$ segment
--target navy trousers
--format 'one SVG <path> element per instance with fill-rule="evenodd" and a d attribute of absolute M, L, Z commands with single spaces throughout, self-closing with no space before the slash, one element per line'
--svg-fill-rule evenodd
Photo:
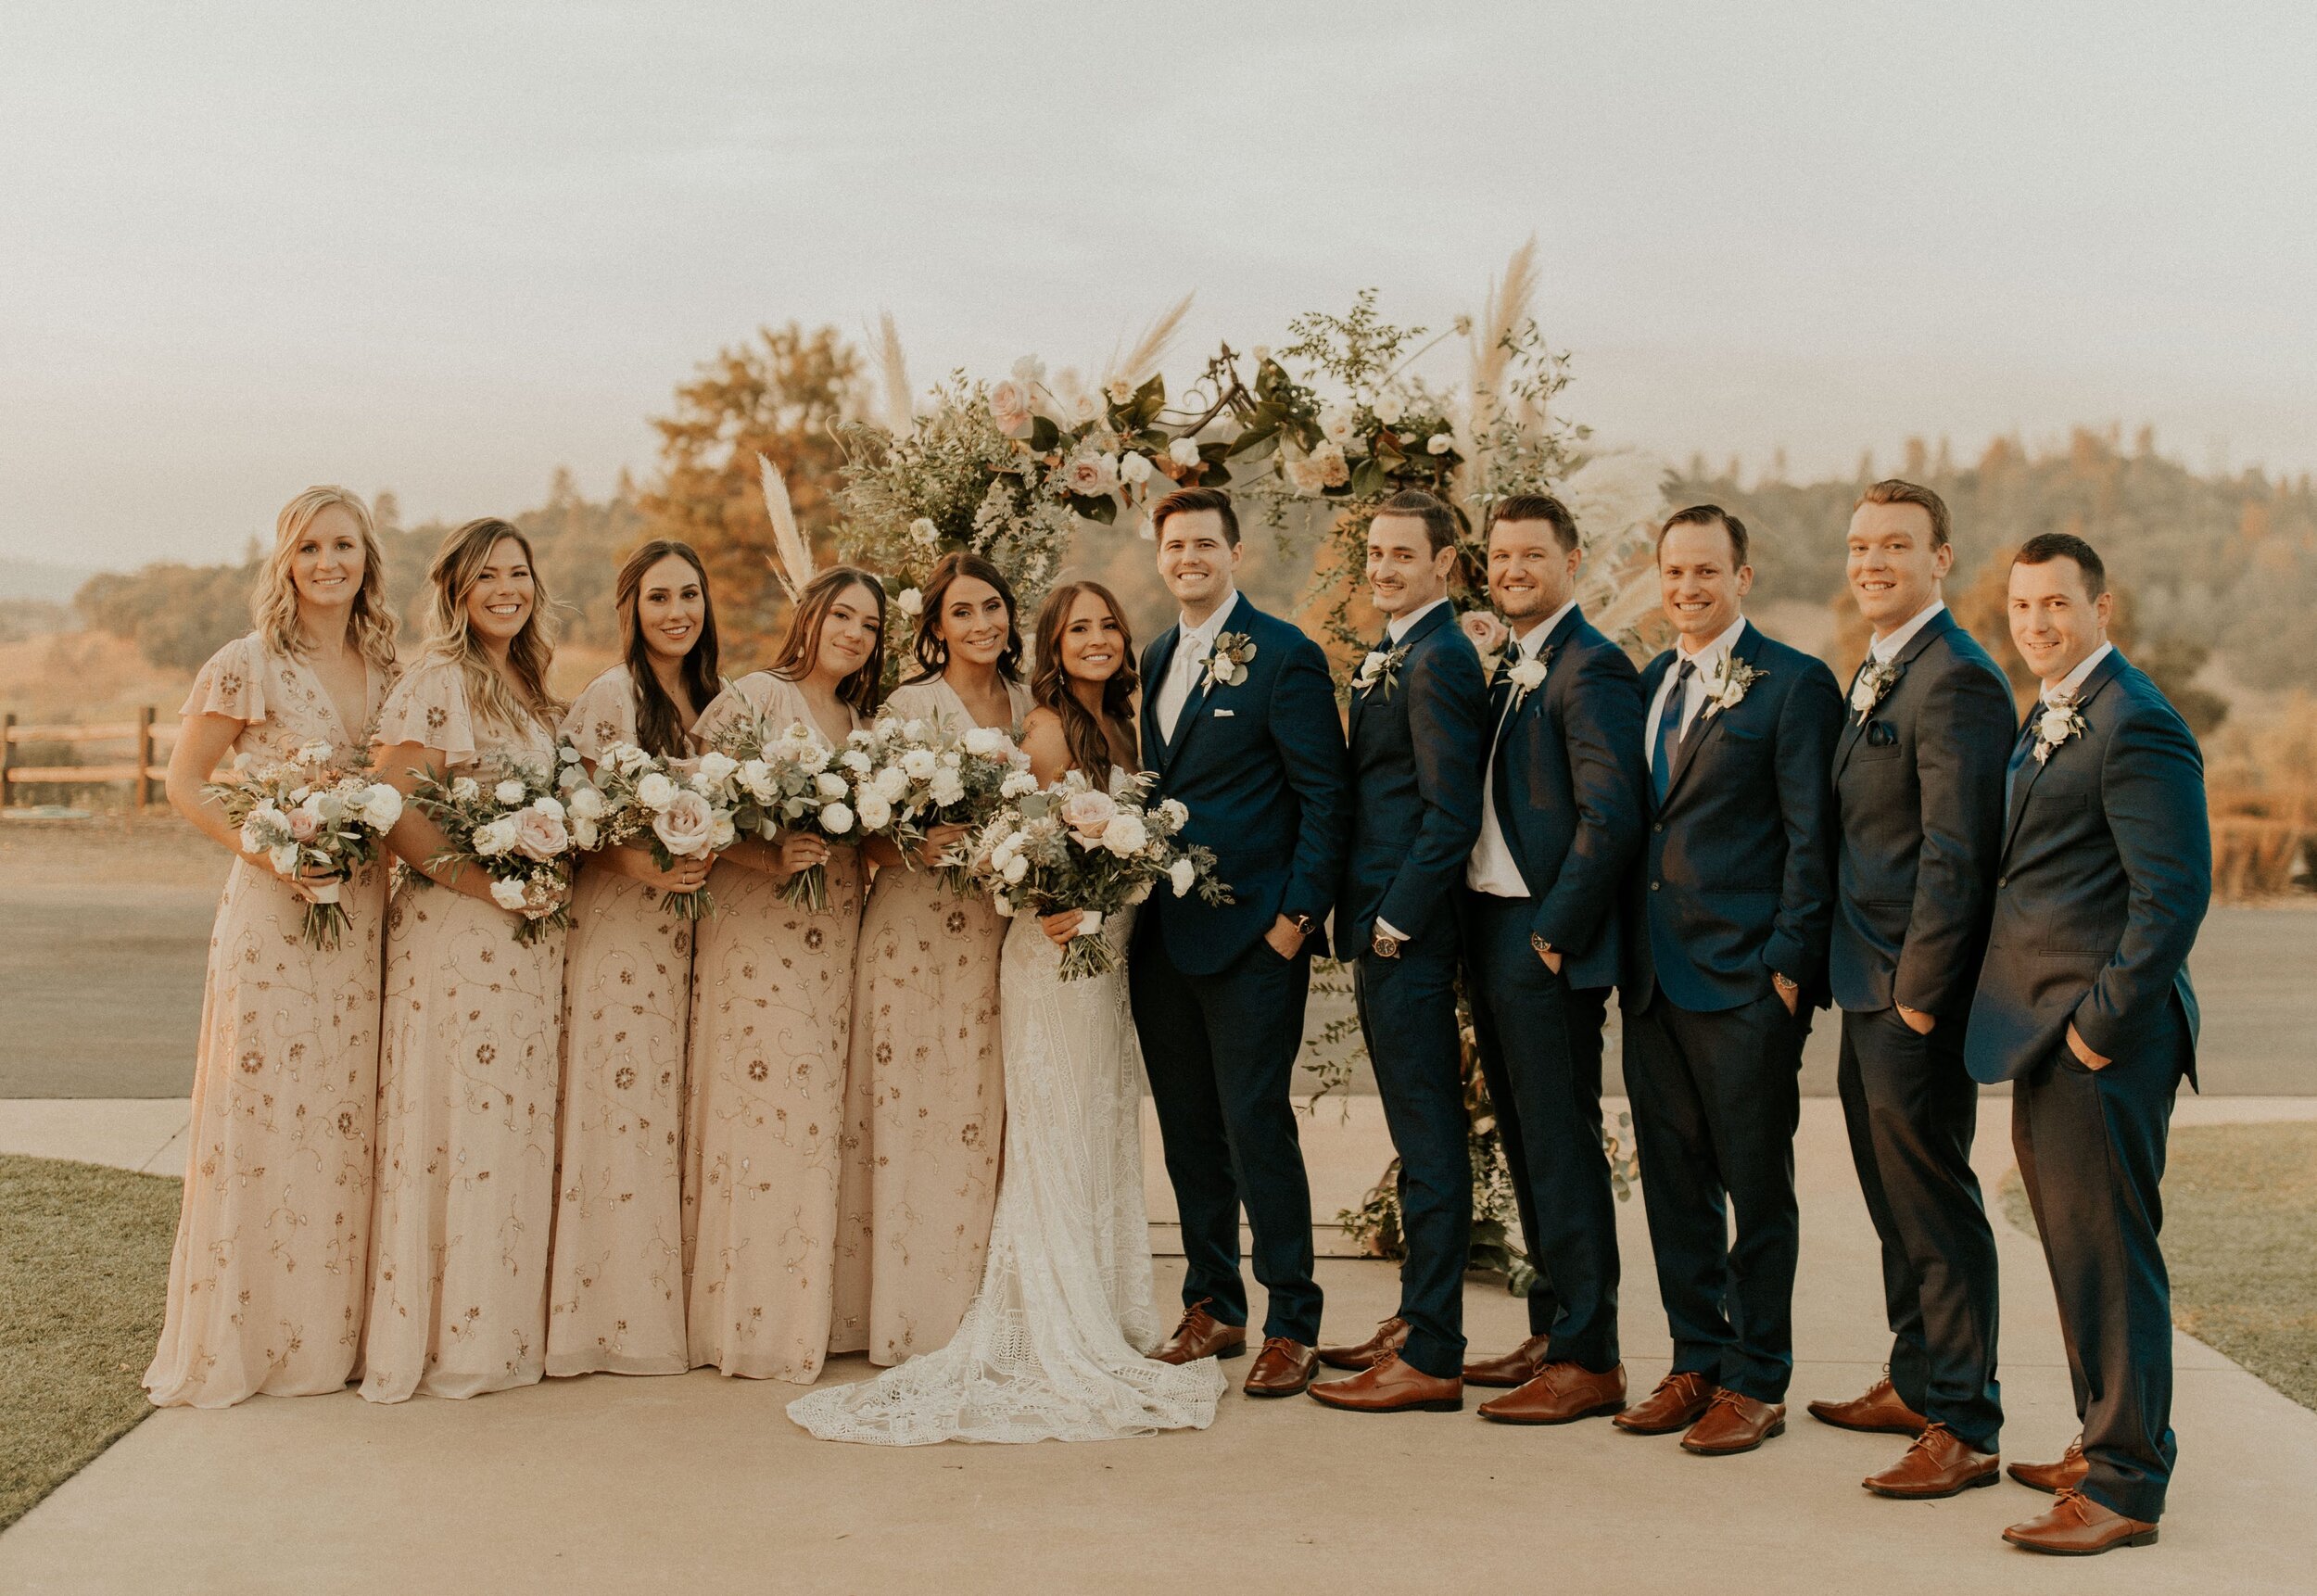
<path fill-rule="evenodd" d="M 1618 1365 L 1617 1295 L 1620 1277 L 1613 1186 L 1602 1140 L 1602 1073 L 1607 989 L 1575 990 L 1546 967 L 1528 941 L 1536 902 L 1467 891 L 1459 894 L 1467 981 L 1478 1048 L 1514 1191 L 1525 1247 L 1538 1273 L 1527 1298 L 1531 1334 L 1550 1336 L 1548 1362 L 1575 1362 L 1594 1373 Z"/>
<path fill-rule="evenodd" d="M 1976 1130 L 1977 1089 L 1963 1062 L 1960 1025 L 1943 1022 L 1918 1036 L 1893 1009 L 1843 1014 L 1838 1087 L 1861 1190 L 1880 1240 L 1888 1323 L 1893 1334 L 1889 1377 L 1903 1400 L 1980 1451 L 1997 1451 L 2002 1415 L 1996 1369 L 1998 1281 L 1996 1251 L 1979 1184 L 1969 1161 Z"/>
<path fill-rule="evenodd" d="M 1260 938 L 1221 973 L 1187 976 L 1167 956 L 1161 937 L 1146 932 L 1135 939 L 1129 959 L 1131 998 L 1181 1222 L 1186 1266 L 1183 1295 L 1186 1307 L 1206 1300 L 1213 1316 L 1224 1324 L 1246 1324 L 1249 1311 L 1239 1256 L 1239 1215 L 1243 1203 L 1253 1236 L 1253 1272 L 1269 1295 L 1264 1333 L 1315 1346 L 1319 1338 L 1323 1295 L 1315 1281 L 1310 1198 L 1292 1096 L 1309 990 L 1310 956 L 1283 959 Z"/>
<path fill-rule="evenodd" d="M 1462 1283 L 1470 1248 L 1472 1184 L 1456 1003 L 1458 952 L 1454 934 L 1438 934 L 1404 944 L 1399 957 L 1386 959 L 1363 951 L 1354 968 L 1358 1013 L 1387 1125 L 1399 1162 L 1404 1246 L 1399 1313 L 1411 1328 L 1401 1357 L 1416 1369 L 1438 1378 L 1461 1378 L 1465 1345 L 1462 1324 Z"/>
<path fill-rule="evenodd" d="M 2162 1218 L 2159 1188 L 2175 1093 L 2189 1051 L 2185 1021 L 2175 1015 L 2178 1035 L 2093 1071 L 2079 1063 L 2063 1043 L 2046 1066 L 2014 1083 L 2013 1147 L 2045 1249 L 2057 1300 L 2088 1469 L 2083 1492 L 2112 1511 L 2150 1523 L 2160 1517 L 2178 1448 L 2170 1424 L 2172 1370 L 2169 1279 L 2159 1239 Z"/>
<path fill-rule="evenodd" d="M 1627 1016 L 1624 1058 L 1655 1268 L 1675 1348 L 1673 1372 L 1699 1372 L 1716 1384 L 1768 1404 L 1783 1401 L 1792 1372 L 1792 1301 L 1800 1240 L 1792 1146 L 1799 1116 L 1798 1075 L 1809 1013 L 1791 1017 L 1774 992 L 1727 1012 L 1682 1009 L 1659 991 L 1644 1010 Z"/>

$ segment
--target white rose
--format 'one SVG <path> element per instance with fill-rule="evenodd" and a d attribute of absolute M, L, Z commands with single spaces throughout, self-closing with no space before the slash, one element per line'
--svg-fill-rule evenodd
<path fill-rule="evenodd" d="M 720 810 L 715 812 L 713 822 L 710 845 L 713 851 L 720 853 L 732 846 L 737 838 L 737 830 L 732 817 L 727 812 Z"/>
<path fill-rule="evenodd" d="M 830 803 L 820 810 L 818 817 L 821 828 L 831 835 L 842 835 L 853 830 L 855 818 L 854 811 L 842 803 Z"/>
<path fill-rule="evenodd" d="M 857 748 L 849 748 L 840 757 L 838 762 L 842 767 L 857 776 L 867 776 L 873 767 L 873 762 L 867 753 Z"/>
<path fill-rule="evenodd" d="M 646 775 L 637 783 L 636 792 L 638 802 L 647 808 L 656 811 L 665 809 L 677 797 L 678 790 L 675 782 L 663 772 L 654 771 Z"/>
<path fill-rule="evenodd" d="M 596 822 L 589 818 L 575 817 L 572 824 L 571 834 L 576 847 L 581 851 L 592 851 L 598 847 L 601 838 Z"/>
<path fill-rule="evenodd" d="M 552 796 L 544 795 L 533 802 L 531 807 L 558 819 L 564 819 L 566 812 L 563 802 Z"/>
<path fill-rule="evenodd" d="M 628 744 L 622 746 L 618 752 L 618 767 L 624 774 L 632 775 L 648 768 L 652 762 L 652 754 L 636 745 Z"/>
<path fill-rule="evenodd" d="M 1323 437 L 1339 446 L 1348 443 L 1355 434 L 1355 415 L 1348 408 L 1332 405 L 1322 410 L 1318 418 L 1318 424 Z"/>
<path fill-rule="evenodd" d="M 988 390 L 987 400 L 993 422 L 1000 432 L 1009 437 L 1027 436 L 1032 427 L 1032 398 L 1028 386 L 1017 380 L 1006 379 L 995 384 Z"/>
<path fill-rule="evenodd" d="M 740 764 L 737 774 L 741 786 L 753 796 L 762 801 L 768 801 L 778 792 L 769 765 L 762 759 L 753 758 Z"/>
<path fill-rule="evenodd" d="M 966 753 L 980 757 L 987 757 L 996 754 L 1007 741 L 1004 734 L 992 728 L 977 726 L 964 733 L 962 745 Z"/>
<path fill-rule="evenodd" d="M 601 791 L 591 785 L 577 787 L 571 794 L 568 804 L 570 813 L 575 820 L 593 821 L 602 819 L 607 808 L 606 802 Z"/>
<path fill-rule="evenodd" d="M 1023 797 L 1038 791 L 1038 783 L 1034 776 L 1025 770 L 1016 770 L 1006 777 L 1001 785 L 1001 797 L 1009 800 Z"/>
<path fill-rule="evenodd" d="M 1171 798 L 1163 800 L 1158 807 L 1171 826 L 1178 829 L 1186 823 L 1189 817 L 1189 810 L 1181 801 Z"/>
<path fill-rule="evenodd" d="M 391 830 L 400 817 L 403 804 L 402 796 L 397 788 L 386 783 L 374 783 L 365 790 L 361 800 L 361 808 L 370 827 L 380 831 Z"/>
<path fill-rule="evenodd" d="M 1195 438 L 1184 437 L 1176 438 L 1170 443 L 1168 452 L 1170 460 L 1177 465 L 1186 467 L 1197 465 L 1200 460 L 1198 446 Z"/>
<path fill-rule="evenodd" d="M 458 777 L 451 783 L 451 796 L 454 801 L 462 803 L 471 802 L 480 795 L 479 784 L 470 777 Z"/>
<path fill-rule="evenodd" d="M 961 776 L 954 769 L 945 768 L 937 771 L 930 783 L 930 796 L 935 804 L 945 807 L 962 801 L 966 794 Z"/>
<path fill-rule="evenodd" d="M 1196 872 L 1193 861 L 1188 858 L 1178 858 L 1169 867 L 1168 875 L 1173 895 L 1179 898 L 1184 896 L 1195 883 Z"/>
<path fill-rule="evenodd" d="M 482 857 L 493 857 L 506 853 L 513 847 L 516 835 L 516 821 L 513 816 L 502 816 L 475 830 L 470 840 L 474 853 Z"/>
<path fill-rule="evenodd" d="M 1106 383 L 1104 390 L 1105 396 L 1111 403 L 1122 406 L 1131 402 L 1134 393 L 1133 384 L 1123 378 L 1115 378 Z"/>
<path fill-rule="evenodd" d="M 901 756 L 900 767 L 909 780 L 929 780 L 941 765 L 934 751 L 922 747 L 905 750 Z"/>
<path fill-rule="evenodd" d="M 909 524 L 908 534 L 911 541 L 920 547 L 930 548 L 938 544 L 940 533 L 937 526 L 931 518 L 918 517 Z"/>
<path fill-rule="evenodd" d="M 1405 412 L 1403 400 L 1397 394 L 1382 393 L 1374 397 L 1370 407 L 1379 422 L 1386 425 L 1393 425 L 1402 419 Z"/>
<path fill-rule="evenodd" d="M 809 744 L 795 755 L 799 767 L 809 774 L 816 774 L 826 769 L 829 762 L 829 753 L 817 744 Z"/>
<path fill-rule="evenodd" d="M 1111 819 L 1104 829 L 1101 839 L 1103 846 L 1118 856 L 1130 857 L 1141 851 L 1148 842 L 1148 831 L 1140 816 L 1131 813 L 1121 813 Z"/>
<path fill-rule="evenodd" d="M 1450 434 L 1444 432 L 1432 435 L 1426 442 L 1426 451 L 1433 456 L 1444 455 L 1452 449 L 1453 439 Z"/>
<path fill-rule="evenodd" d="M 1532 690 L 1545 679 L 1548 667 L 1534 658 L 1525 657 L 1509 671 L 1509 677 L 1513 685 L 1524 692 Z"/>
<path fill-rule="evenodd" d="M 889 766 L 878 772 L 871 785 L 876 792 L 889 804 L 898 803 L 907 794 L 911 779 L 905 769 L 895 766 Z"/>
<path fill-rule="evenodd" d="M 1017 854 L 1008 857 L 999 868 L 1004 880 L 1009 884 L 1016 884 L 1022 880 L 1028 870 L 1028 861 Z"/>
<path fill-rule="evenodd" d="M 896 606 L 905 614 L 914 617 L 922 614 L 923 598 L 919 589 L 912 587 L 904 589 L 895 600 Z"/>
<path fill-rule="evenodd" d="M 1002 918 L 1011 918 L 1015 912 L 1015 906 L 1009 895 L 1001 890 L 993 893 L 992 900 L 994 910 Z"/>
<path fill-rule="evenodd" d="M 1148 457 L 1138 451 L 1128 451 L 1121 456 L 1119 464 L 1119 475 L 1123 482 L 1133 487 L 1140 487 L 1149 480 L 1155 470 Z"/>
<path fill-rule="evenodd" d="M 875 791 L 863 792 L 858 800 L 857 810 L 860 824 L 866 830 L 876 831 L 883 830 L 893 819 L 893 806 Z"/>
<path fill-rule="evenodd" d="M 294 874 L 298 868 L 299 847 L 294 842 L 283 842 L 267 849 L 268 859 L 277 873 L 286 876 Z"/>
<path fill-rule="evenodd" d="M 526 905 L 526 893 L 525 883 L 515 880 L 500 880 L 492 881 L 489 891 L 492 898 L 500 907 L 511 912 L 520 912 Z"/>
<path fill-rule="evenodd" d="M 2038 726 L 2038 736 L 2047 743 L 2058 743 L 2067 738 L 2070 729 L 2068 711 L 2047 705 L 2042 712 Z"/>
<path fill-rule="evenodd" d="M 738 763 L 728 755 L 720 752 L 712 751 L 701 756 L 695 770 L 696 779 L 712 785 L 720 784 L 729 779 L 738 768 Z"/>
<path fill-rule="evenodd" d="M 849 791 L 847 783 L 840 777 L 832 773 L 824 772 L 816 776 L 814 784 L 817 796 L 822 800 L 833 802 L 843 799 Z"/>
<path fill-rule="evenodd" d="M 1321 493 L 1326 485 L 1324 463 L 1315 457 L 1306 457 L 1286 462 L 1285 470 L 1290 487 L 1298 493 L 1310 495 Z"/>
<path fill-rule="evenodd" d="M 510 778 L 500 780 L 494 789 L 494 796 L 500 804 L 513 804 L 523 803 L 526 793 L 526 788 L 521 780 Z"/>
<path fill-rule="evenodd" d="M 1117 485 L 1119 479 L 1116 457 L 1108 454 L 1088 452 L 1077 455 L 1065 462 L 1062 472 L 1064 485 L 1070 493 L 1085 497 L 1099 497 L 1108 494 Z"/>

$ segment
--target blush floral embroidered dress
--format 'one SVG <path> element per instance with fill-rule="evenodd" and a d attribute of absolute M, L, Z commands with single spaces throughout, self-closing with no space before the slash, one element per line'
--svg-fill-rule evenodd
<path fill-rule="evenodd" d="M 888 1366 L 948 1343 L 980 1285 L 996 1196 L 1005 1100 L 998 997 L 1000 956 L 1007 926 L 981 892 L 960 897 L 943 883 L 938 870 L 880 868 L 865 913 L 855 998 L 851 1070 L 869 1083 L 868 1174 L 872 1258 L 867 1347 L 871 1362 Z M 961 731 L 976 724 L 955 690 L 939 678 L 897 688 L 885 705 L 890 716 L 942 721 Z M 1009 685 L 1012 734 L 1032 704 L 1027 689 Z"/>
<path fill-rule="evenodd" d="M 817 914 L 783 901 L 773 876 L 728 862 L 715 867 L 709 882 L 719 910 L 697 928 L 684 1193 L 690 1212 L 689 1321 L 690 1362 L 734 1375 L 811 1383 L 828 1353 L 866 1349 L 868 1260 L 865 1172 L 867 1081 L 849 1081 L 847 1064 L 855 957 L 863 895 L 857 849 L 830 850 L 826 910 Z M 703 713 L 693 735 L 702 749 L 753 715 L 775 730 L 800 721 L 826 744 L 797 686 L 767 672 L 755 672 L 728 686 Z M 841 1188 L 862 1195 L 852 1210 L 841 1209 Z"/>
<path fill-rule="evenodd" d="M 298 1396 L 342 1389 L 360 1355 L 372 1192 L 372 1155 L 379 1044 L 380 953 L 388 874 L 383 863 L 361 871 L 340 890 L 348 920 L 337 949 L 313 949 L 301 941 L 304 901 L 272 874 L 237 860 L 224 886 L 211 936 L 197 1052 L 184 1194 L 170 1271 L 164 1330 L 143 1383 L 157 1406 L 225 1407 L 258 1392 Z M 244 723 L 231 751 L 266 764 L 317 741 L 350 755 L 361 751 L 389 682 L 372 666 L 363 703 L 338 706 L 305 662 L 273 652 L 254 633 L 223 645 L 201 670 L 181 713 L 221 716 Z"/>
<path fill-rule="evenodd" d="M 552 1211 L 564 935 L 551 931 L 527 947 L 515 942 L 516 917 L 477 898 L 406 875 L 388 907 L 371 1299 L 361 1395 L 374 1401 L 400 1401 L 417 1393 L 462 1398 L 539 1381 L 545 1354 L 548 1258 Z M 381 744 L 416 743 L 443 752 L 451 774 L 468 773 L 491 754 L 512 755 L 544 768 L 555 760 L 553 733 L 542 723 L 508 727 L 473 713 L 456 664 L 431 662 L 406 674 L 386 701 L 377 736 Z"/>
<path fill-rule="evenodd" d="M 563 1071 L 556 1218 L 551 1257 L 546 1372 L 553 1377 L 602 1371 L 634 1374 L 676 1374 L 688 1370 L 682 1241 L 682 1099 L 692 969 L 693 928 L 657 889 L 590 862 L 578 874 L 564 960 Z M 637 742 L 635 689 L 625 665 L 602 672 L 574 702 L 563 723 L 563 738 L 591 763 L 613 744 Z"/>

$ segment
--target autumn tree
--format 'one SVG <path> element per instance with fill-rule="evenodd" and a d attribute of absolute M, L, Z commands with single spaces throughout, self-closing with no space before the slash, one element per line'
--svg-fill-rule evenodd
<path fill-rule="evenodd" d="M 785 600 L 770 565 L 771 533 L 758 485 L 757 455 L 767 454 L 783 472 L 800 524 L 820 551 L 833 529 L 842 459 L 832 424 L 857 409 L 864 393 L 862 359 L 830 326 L 806 331 L 794 322 L 780 329 L 760 328 L 755 340 L 722 350 L 677 391 L 674 414 L 652 421 L 661 437 L 661 477 L 639 500 L 652 535 L 691 543 L 708 565 L 726 658 L 739 674 L 766 653 L 785 614 Z"/>

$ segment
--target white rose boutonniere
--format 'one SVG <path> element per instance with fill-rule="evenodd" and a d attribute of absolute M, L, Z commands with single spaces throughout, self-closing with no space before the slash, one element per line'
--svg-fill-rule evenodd
<path fill-rule="evenodd" d="M 2039 710 L 2035 725 L 2034 756 L 2040 766 L 2046 763 L 2056 750 L 2070 741 L 2083 734 L 2087 728 L 2085 721 L 2071 701 L 2056 703 L 2046 703 Z"/>
<path fill-rule="evenodd" d="M 1876 661 L 1871 658 L 1855 682 L 1850 695 L 1850 706 L 1860 724 L 1864 724 L 1878 704 L 1898 680 L 1900 668 L 1895 662 Z"/>
<path fill-rule="evenodd" d="M 1363 659 L 1353 679 L 1353 690 L 1363 695 L 1380 685 L 1386 700 L 1397 684 L 1399 668 L 1408 655 L 1410 645 L 1404 643 L 1387 651 L 1382 650 L 1371 651 Z"/>
<path fill-rule="evenodd" d="M 1535 658 L 1521 657 L 1511 667 L 1507 675 L 1513 690 L 1508 711 L 1517 711 L 1527 695 L 1542 684 L 1546 678 L 1553 650 L 1547 646 Z"/>
<path fill-rule="evenodd" d="M 1734 707 L 1741 703 L 1752 685 L 1768 673 L 1736 658 L 1734 654 L 1726 657 L 1707 684 L 1705 701 L 1698 714 L 1701 720 Z"/>
<path fill-rule="evenodd" d="M 1235 686 L 1247 679 L 1248 663 L 1256 656 L 1258 650 L 1247 634 L 1225 632 L 1218 635 L 1206 662 L 1206 684 L 1210 690 L 1219 686 Z"/>

